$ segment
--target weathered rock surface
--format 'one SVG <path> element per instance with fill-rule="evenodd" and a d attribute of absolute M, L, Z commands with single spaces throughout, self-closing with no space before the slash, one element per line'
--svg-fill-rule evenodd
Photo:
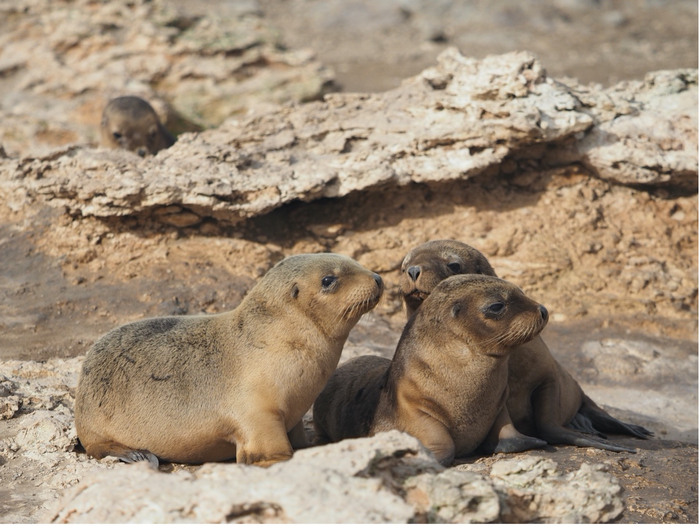
<path fill-rule="evenodd" d="M 532 456 L 515 460 L 505 460 L 495 463 L 491 470 L 491 476 L 497 480 L 500 487 L 507 494 L 506 501 L 509 505 L 507 522 L 541 522 L 592 523 L 609 522 L 615 519 L 622 513 L 624 506 L 621 499 L 622 489 L 615 479 L 605 474 L 606 466 L 600 465 L 583 464 L 578 471 L 562 476 L 557 473 L 557 463 L 545 457 L 536 457 Z"/>
<path fill-rule="evenodd" d="M 584 463 L 578 471 L 565 476 L 556 473 L 557 464 L 540 457 L 526 457 L 519 461 L 501 461 L 494 464 L 490 477 L 466 471 L 444 470 L 414 438 L 395 430 L 369 438 L 348 440 L 338 444 L 297 452 L 293 459 L 267 469 L 233 464 L 208 464 L 193 472 L 160 473 L 145 466 L 118 466 L 109 471 L 96 469 L 68 491 L 46 519 L 58 523 L 93 522 L 281 522 L 331 523 L 404 522 L 409 521 L 487 523 L 505 519 L 536 520 L 543 522 L 607 522 L 619 516 L 624 507 L 620 497 L 621 489 L 613 477 L 605 473 L 605 468 Z"/>
<path fill-rule="evenodd" d="M 76 216 L 108 217 L 147 214 L 166 223 L 185 228 L 209 218 L 229 224 L 260 215 L 291 201 L 343 196 L 359 190 L 390 185 L 469 179 L 490 169 L 494 176 L 529 168 L 585 163 L 595 175 L 625 184 L 697 189 L 697 70 L 650 73 L 645 82 L 627 83 L 605 90 L 598 87 L 570 85 L 549 78 L 536 58 L 524 52 L 473 60 L 449 49 L 439 57 L 439 64 L 393 91 L 372 95 L 332 94 L 323 102 L 281 108 L 276 112 L 241 120 L 230 120 L 219 129 L 182 136 L 174 146 L 147 160 L 126 152 L 75 148 L 38 158 L 6 159 L 0 165 L 0 188 L 14 207 L 24 206 L 28 199 L 41 199 Z"/>
<path fill-rule="evenodd" d="M 30 1 L 0 1 L 0 143 L 9 155 L 36 155 L 67 143 L 95 143 L 99 135 L 99 124 L 102 110 L 110 98 L 121 95 L 137 95 L 150 100 L 168 128 L 176 132 L 217 125 L 230 116 L 288 101 L 304 101 L 320 97 L 332 84 L 332 72 L 321 65 L 308 50 L 284 51 L 279 47 L 277 35 L 262 19 L 258 10 L 240 10 L 225 16 L 184 15 L 166 1 L 125 1 L 104 2 L 52 0 Z"/>

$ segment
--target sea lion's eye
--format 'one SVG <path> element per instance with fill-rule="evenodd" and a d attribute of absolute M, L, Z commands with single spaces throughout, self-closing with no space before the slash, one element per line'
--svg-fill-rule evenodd
<path fill-rule="evenodd" d="M 497 315 L 501 313 L 505 307 L 505 304 L 501 302 L 496 302 L 486 307 L 485 312 L 487 314 Z"/>
<path fill-rule="evenodd" d="M 119 139 L 122 137 L 122 134 L 118 132 L 113 132 L 112 134 L 114 138 L 118 140 Z"/>
<path fill-rule="evenodd" d="M 338 278 L 335 276 L 327 276 L 322 279 L 322 285 L 324 289 L 328 289 L 329 288 L 336 282 Z"/>
<path fill-rule="evenodd" d="M 459 273 L 461 270 L 461 266 L 459 263 L 455 262 L 451 263 L 448 263 L 447 265 L 450 270 L 455 273 Z"/>

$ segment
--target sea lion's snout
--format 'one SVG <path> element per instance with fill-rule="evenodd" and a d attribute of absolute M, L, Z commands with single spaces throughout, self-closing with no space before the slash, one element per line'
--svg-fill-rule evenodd
<path fill-rule="evenodd" d="M 412 266 L 407 269 L 408 276 L 409 275 L 414 282 L 417 280 L 420 275 L 422 269 L 418 266 Z"/>
<path fill-rule="evenodd" d="M 377 286 L 380 294 L 382 293 L 384 288 L 384 284 L 382 279 L 380 275 L 373 273 L 372 275 Z"/>

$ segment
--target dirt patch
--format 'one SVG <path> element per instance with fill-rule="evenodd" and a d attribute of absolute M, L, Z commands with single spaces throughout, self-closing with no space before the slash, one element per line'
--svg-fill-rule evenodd
<path fill-rule="evenodd" d="M 472 181 L 434 185 L 413 185 L 406 188 L 354 194 L 342 199 L 293 204 L 234 229 L 214 225 L 179 230 L 156 223 L 138 223 L 136 219 L 101 221 L 94 219 L 75 220 L 42 207 L 39 211 L 14 213 L 4 210 L 2 227 L 4 278 L 0 292 L 3 296 L 3 358 L 39 358 L 80 355 L 97 336 L 117 324 L 133 319 L 158 315 L 225 311 L 235 306 L 257 279 L 287 254 L 330 250 L 348 255 L 384 276 L 388 292 L 376 312 L 398 326 L 403 316 L 396 288 L 399 264 L 410 249 L 432 238 L 454 238 L 471 244 L 485 253 L 500 276 L 516 283 L 551 310 L 554 324 L 596 318 L 605 327 L 616 327 L 694 341 L 697 328 L 697 197 L 670 197 L 613 185 L 582 174 L 556 171 L 495 180 L 484 177 Z"/>

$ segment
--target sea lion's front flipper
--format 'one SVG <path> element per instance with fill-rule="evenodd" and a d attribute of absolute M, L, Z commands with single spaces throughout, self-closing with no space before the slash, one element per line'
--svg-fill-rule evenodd
<path fill-rule="evenodd" d="M 293 449 L 286 431 L 285 424 L 281 414 L 276 409 L 265 409 L 251 407 L 245 416 L 246 428 L 241 435 L 233 438 L 236 444 L 236 462 L 240 464 L 252 464 L 262 467 L 267 467 L 277 462 L 288 460 L 293 456 Z"/>
<path fill-rule="evenodd" d="M 292 446 L 295 450 L 307 448 L 311 445 L 308 440 L 305 433 L 302 420 L 300 420 L 288 433 L 288 437 L 290 442 Z"/>
<path fill-rule="evenodd" d="M 443 423 L 417 407 L 411 407 L 407 410 L 413 414 L 405 420 L 409 425 L 402 429 L 418 439 L 425 447 L 431 451 L 438 461 L 443 465 L 449 467 L 452 463 L 455 457 L 456 447 L 453 439 L 449 431 Z"/>
<path fill-rule="evenodd" d="M 526 436 L 517 431 L 512 422 L 505 404 L 497 417 L 487 437 L 478 449 L 488 453 L 512 453 L 541 448 L 547 445 L 547 442 L 538 438 Z"/>

